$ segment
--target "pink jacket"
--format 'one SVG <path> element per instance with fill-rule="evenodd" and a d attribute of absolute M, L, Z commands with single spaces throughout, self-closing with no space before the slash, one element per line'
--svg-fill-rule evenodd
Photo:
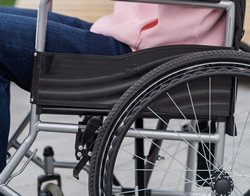
<path fill-rule="evenodd" d="M 212 45 L 221 46 L 224 44 L 225 24 L 225 15 L 223 10 L 216 9 L 168 5 L 163 5 L 140 3 L 115 2 L 113 14 L 102 17 L 94 23 L 91 29 L 92 32 L 103 34 L 107 36 L 111 36 L 120 41 L 130 46 L 133 51 L 158 46 L 180 44 L 189 44 Z"/>

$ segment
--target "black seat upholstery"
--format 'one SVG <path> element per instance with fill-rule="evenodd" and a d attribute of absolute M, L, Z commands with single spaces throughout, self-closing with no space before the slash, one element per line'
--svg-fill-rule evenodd
<path fill-rule="evenodd" d="M 145 74 L 154 68 L 167 61 L 180 55 L 195 52 L 207 50 L 225 49 L 225 47 L 217 47 L 193 45 L 178 45 L 174 46 L 166 46 L 143 50 L 119 56 L 96 56 L 86 55 L 66 54 L 44 53 L 39 53 L 34 60 L 33 78 L 31 99 L 33 103 L 37 104 L 39 109 L 38 113 L 64 113 L 81 114 L 91 113 L 92 110 L 101 112 L 106 114 L 122 94 L 135 82 Z"/>

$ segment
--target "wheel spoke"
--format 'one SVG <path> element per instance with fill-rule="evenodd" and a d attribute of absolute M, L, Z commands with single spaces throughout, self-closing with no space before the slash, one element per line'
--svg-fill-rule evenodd
<path fill-rule="evenodd" d="M 211 136 L 211 114 L 212 110 L 211 105 L 212 107 L 211 102 L 211 96 L 212 98 L 211 91 L 211 84 L 212 80 L 211 82 L 211 77 L 209 77 L 209 121 L 208 121 L 210 126 L 209 127 L 209 149 L 211 149 L 211 138 L 210 140 Z M 211 154 L 212 154 L 210 150 L 209 151 L 209 161 L 211 161 Z M 209 174 L 211 177 L 211 171 L 210 173 L 211 167 L 211 165 L 209 165 Z M 214 160 L 218 161 L 215 159 L 214 159 Z"/>
<path fill-rule="evenodd" d="M 175 151 L 175 153 L 170 157 L 176 157 L 174 156 L 178 153 L 176 152 L 179 152 L 180 145 L 179 144 Z M 167 173 L 166 171 L 160 183 L 160 185 L 161 187 L 166 177 Z M 176 160 L 176 158 L 172 158 L 174 159 L 171 159 L 170 164 L 169 162 L 168 168 L 170 168 L 174 160 Z"/>
<path fill-rule="evenodd" d="M 238 146 L 238 148 L 236 150 L 234 157 L 232 161 L 232 164 L 231 171 L 229 172 L 233 173 L 233 169 L 236 158 L 237 157 L 241 142 L 242 142 L 243 137 L 246 127 L 250 112 L 249 110 L 246 120 L 246 121 L 244 125 L 244 126 L 241 136 Z"/>
<path fill-rule="evenodd" d="M 178 162 L 187 169 L 185 170 L 188 171 L 192 172 L 203 181 L 207 183 L 210 183 L 206 181 L 210 180 L 208 179 L 204 179 L 196 173 L 195 172 L 194 170 L 191 170 L 184 165 L 183 163 L 179 162 L 180 161 L 174 158 L 176 157 L 174 157 L 167 152 L 167 151 L 163 149 L 148 138 L 139 131 L 134 128 L 132 128 L 140 134 L 146 139 L 150 141 L 152 143 L 158 147 L 167 154 Z M 152 164 L 157 167 L 159 166 L 160 168 L 164 169 L 165 172 L 168 172 L 179 177 L 180 177 L 185 180 L 189 182 L 186 183 L 190 183 L 191 181 L 181 176 L 177 175 L 173 172 L 171 172 L 175 170 L 171 170 L 165 169 L 161 167 L 160 166 L 153 163 L 150 164 Z M 133 156 L 137 156 L 137 157 L 142 159 L 147 162 L 150 163 L 149 161 L 140 157 L 139 157 L 136 155 Z M 201 186 L 196 183 L 193 183 L 195 184 L 200 187 Z M 126 151 L 127 153 L 132 154 L 130 153 Z M 176 169 L 175 171 L 177 171 Z"/>
<path fill-rule="evenodd" d="M 235 138 L 236 134 L 235 131 L 236 133 L 235 126 L 236 128 L 235 122 L 234 120 L 233 129 L 233 153 L 232 151 L 233 155 L 235 151 L 235 149 L 234 149 L 236 144 L 235 143 Z M 234 98 L 234 104 L 233 108 L 234 106 L 234 110 L 235 112 L 236 101 L 236 97 L 237 93 L 236 95 L 237 91 L 236 93 L 237 85 L 236 87 L 237 82 L 237 78 L 235 76 L 235 82 L 234 91 L 235 89 L 233 100 Z M 231 171 L 233 171 L 233 167 L 232 165 Z M 233 161 L 234 163 L 234 160 Z"/>
<path fill-rule="evenodd" d="M 207 160 L 205 156 L 199 152 L 196 148 L 192 147 L 194 146 L 192 145 L 184 138 L 174 129 L 167 123 L 155 112 L 149 107 L 148 108 L 155 116 L 161 120 L 167 125 L 168 125 L 168 127 L 172 130 L 181 138 L 183 138 L 181 139 L 192 148 L 205 159 Z M 211 164 L 214 168 L 218 169 L 212 162 L 208 160 L 209 164 Z M 185 117 L 185 116 L 184 114 L 184 118 L 188 121 Z M 170 99 L 172 99 L 171 96 Z M 169 93 L 168 95 L 170 96 Z M 188 123 L 190 124 L 189 121 Z"/>
<path fill-rule="evenodd" d="M 158 190 L 164 188 L 168 188 L 177 186 L 181 185 L 185 185 L 186 184 L 196 182 L 194 181 L 189 181 L 191 182 L 186 182 L 178 183 L 170 184 L 162 186 L 157 186 L 149 188 L 142 189 L 140 190 L 135 188 L 135 190 L 124 191 L 122 192 L 116 193 L 113 195 L 121 195 L 125 194 L 134 193 L 137 191 L 141 192 L 140 191 L 154 190 Z M 200 188 L 204 189 L 207 191 L 205 192 L 213 193 L 213 191 L 205 187 L 200 186 Z M 206 181 L 210 180 L 212 179 L 203 179 Z M 197 191 L 196 195 L 198 193 Z"/>
<path fill-rule="evenodd" d="M 119 149 L 121 150 L 140 159 L 151 164 L 160 169 L 162 169 L 162 171 L 168 172 L 174 175 L 175 176 L 176 176 L 183 179 L 184 180 L 189 181 L 186 183 L 190 183 L 193 182 L 189 180 L 184 177 L 179 175 L 175 173 L 170 170 L 164 168 L 145 159 L 140 157 L 141 156 L 134 155 L 126 150 L 121 148 Z M 198 186 L 201 186 L 196 183 L 195 184 Z M 207 181 L 208 180 L 203 179 L 203 180 Z"/>
<path fill-rule="evenodd" d="M 201 140 L 202 148 L 205 158 L 207 167 L 209 172 L 209 176 L 211 176 L 211 172 L 210 171 L 211 167 L 210 163 L 208 166 L 208 162 L 207 160 L 205 151 L 204 146 L 205 146 L 209 153 L 209 162 L 211 162 L 211 154 L 212 156 L 217 163 L 218 163 L 212 152 L 210 151 L 211 147 L 211 142 L 210 142 L 209 143 L 209 148 L 207 148 L 207 147 L 202 139 L 200 135 L 200 130 L 199 126 L 198 126 L 197 125 L 198 130 L 198 133 L 193 129 L 195 133 L 199 136 L 200 140 Z M 192 97 L 191 94 L 190 88 L 188 83 L 187 82 L 187 86 L 190 99 L 194 115 L 196 123 L 198 125 L 198 121 L 195 110 Z M 211 108 L 211 78 L 209 78 L 209 122 L 211 122 L 211 110 L 210 112 Z M 209 125 L 209 137 L 210 139 L 211 137 L 211 129 Z M 209 142 L 210 140 L 209 138 Z"/>
<path fill-rule="evenodd" d="M 182 163 L 178 160 L 172 155 L 167 152 L 166 150 L 162 149 L 163 148 L 159 146 L 155 143 L 149 139 L 149 138 L 139 131 L 135 129 L 134 130 L 136 131 L 140 134 L 146 139 L 152 143 L 165 153 L 169 155 L 169 156 L 175 160 L 188 170 L 185 171 L 190 171 L 192 172 L 198 177 L 202 179 L 204 179 L 196 173 L 194 172 L 184 164 Z M 185 178 L 185 180 L 186 180 L 190 181 L 189 180 Z"/>

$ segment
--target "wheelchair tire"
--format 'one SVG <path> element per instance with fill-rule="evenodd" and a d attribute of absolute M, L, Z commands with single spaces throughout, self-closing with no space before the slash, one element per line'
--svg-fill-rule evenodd
<path fill-rule="evenodd" d="M 53 183 L 48 183 L 48 185 L 47 183 L 43 189 L 44 190 L 49 191 L 49 193 L 53 196 L 64 196 L 64 195 L 60 187 L 57 185 Z"/>
<path fill-rule="evenodd" d="M 243 195 L 249 191 L 250 187 L 248 183 L 250 174 L 249 153 L 250 133 L 247 132 L 249 112 L 247 108 L 250 85 L 250 54 L 236 51 L 207 51 L 187 55 L 165 63 L 148 73 L 124 93 L 107 117 L 96 140 L 91 160 L 89 180 L 89 192 L 91 196 L 110 195 L 227 195 Z"/>

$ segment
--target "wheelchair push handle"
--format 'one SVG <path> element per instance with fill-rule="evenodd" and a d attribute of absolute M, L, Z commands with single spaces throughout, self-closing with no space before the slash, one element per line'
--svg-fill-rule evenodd
<path fill-rule="evenodd" d="M 46 34 L 47 25 L 47 21 L 48 11 L 51 11 L 52 5 L 52 0 L 41 0 L 39 6 L 37 16 L 36 36 L 35 45 L 35 51 L 42 52 L 46 51 L 45 50 Z"/>
<path fill-rule="evenodd" d="M 228 1 L 214 0 L 112 0 L 115 1 L 134 2 L 149 3 L 161 4 L 176 5 L 188 6 L 203 7 L 212 8 L 225 9 L 227 10 L 231 8 L 232 2 Z"/>

